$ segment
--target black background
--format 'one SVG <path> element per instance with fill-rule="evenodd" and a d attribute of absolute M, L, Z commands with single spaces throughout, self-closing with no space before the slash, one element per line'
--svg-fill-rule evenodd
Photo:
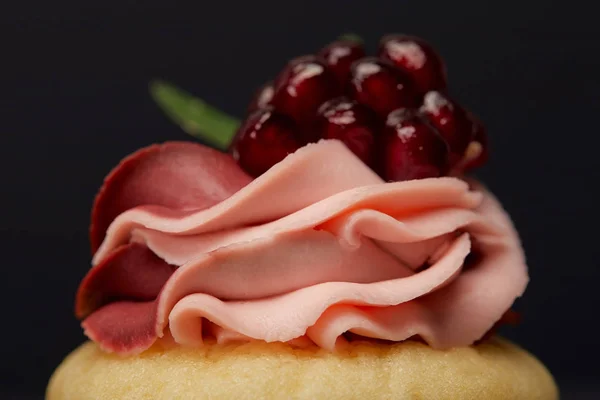
<path fill-rule="evenodd" d="M 532 281 L 519 306 L 525 317 L 524 323 L 506 334 L 543 359 L 570 396 L 595 390 L 589 386 L 600 376 L 597 284 L 600 274 L 595 190 L 599 181 L 598 130 L 600 51 L 600 24 L 585 2 L 375 1 L 234 2 L 105 0 L 94 2 L 19 2 L 1 10 L 0 82 L 1 243 L 2 251 L 0 388 L 40 397 L 53 368 L 84 338 L 72 312 L 73 295 L 90 262 L 87 229 L 91 201 L 105 174 L 127 153 L 154 142 L 189 138 L 165 118 L 147 95 L 147 83 L 154 77 L 167 78 L 228 112 L 240 116 L 255 88 L 276 73 L 290 57 L 312 52 L 344 31 L 358 32 L 373 48 L 382 33 L 401 32 L 419 35 L 433 43 L 446 59 L 452 92 L 486 121 L 492 142 L 492 160 L 479 174 L 507 206 L 520 232 L 527 252 Z"/>

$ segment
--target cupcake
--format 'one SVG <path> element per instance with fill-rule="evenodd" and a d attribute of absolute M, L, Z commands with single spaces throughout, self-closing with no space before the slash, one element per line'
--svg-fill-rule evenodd
<path fill-rule="evenodd" d="M 418 38 L 396 35 L 383 37 L 376 57 L 366 57 L 361 44 L 353 38 L 342 38 L 313 55 L 292 60 L 272 83 L 264 85 L 251 103 L 246 120 L 233 130 L 232 119 L 215 121 L 219 113 L 163 85 L 161 103 L 189 132 L 198 130 L 218 147 L 231 141 L 228 154 L 193 142 L 168 142 L 144 148 L 126 157 L 106 178 L 93 205 L 90 234 L 94 264 L 81 283 L 75 299 L 75 311 L 89 340 L 67 357 L 52 376 L 47 391 L 47 400 L 88 399 L 504 399 L 558 399 L 557 387 L 547 369 L 524 349 L 494 335 L 497 326 L 516 320 L 511 306 L 525 291 L 528 279 L 524 253 L 512 222 L 496 198 L 480 183 L 465 174 L 487 160 L 487 141 L 482 123 L 447 94 L 444 64 L 429 44 Z M 192 121 L 176 105 L 194 106 L 204 120 Z"/>

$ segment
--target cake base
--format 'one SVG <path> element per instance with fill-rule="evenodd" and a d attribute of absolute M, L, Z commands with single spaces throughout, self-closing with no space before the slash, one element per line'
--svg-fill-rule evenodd
<path fill-rule="evenodd" d="M 440 352 L 420 343 L 411 341 L 395 344 L 352 343 L 345 351 L 334 354 L 316 348 L 300 349 L 279 343 L 270 344 L 259 342 L 231 345 L 210 345 L 200 348 L 165 347 L 159 344 L 140 355 L 125 358 L 103 352 L 92 342 L 85 343 L 66 358 L 52 376 L 47 391 L 47 400 L 194 399 L 383 399 L 502 399 L 553 400 L 559 397 L 554 380 L 546 368 L 530 354 L 506 340 L 494 338 L 479 345 Z"/>

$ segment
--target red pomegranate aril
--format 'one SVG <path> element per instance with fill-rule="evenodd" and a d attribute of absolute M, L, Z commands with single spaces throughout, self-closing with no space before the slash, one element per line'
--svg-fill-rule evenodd
<path fill-rule="evenodd" d="M 290 61 L 275 81 L 275 90 L 272 103 L 278 112 L 288 115 L 301 125 L 307 125 L 313 121 L 320 106 L 326 101 L 340 94 L 340 89 L 337 84 L 335 77 L 326 67 L 324 60 L 316 56 L 303 56 Z"/>
<path fill-rule="evenodd" d="M 448 96 L 436 91 L 430 91 L 425 95 L 423 103 L 420 110 L 428 119 L 433 126 L 438 130 L 448 145 L 450 153 L 450 164 L 453 165 L 463 159 L 466 150 L 473 136 L 473 124 L 466 111 L 456 102 L 450 99 Z"/>
<path fill-rule="evenodd" d="M 397 108 L 414 107 L 418 105 L 418 98 L 415 94 L 409 80 L 402 72 L 397 70 L 391 65 L 381 60 L 371 57 L 358 60 L 351 67 L 352 76 L 351 81 L 351 92 L 353 97 L 360 103 L 370 108 L 378 114 L 381 118 L 385 118 L 389 112 Z"/>
<path fill-rule="evenodd" d="M 270 105 L 273 97 L 274 91 L 273 82 L 268 82 L 259 88 L 255 93 L 254 97 L 249 106 L 247 112 L 249 115 L 257 110 L 265 108 Z"/>
<path fill-rule="evenodd" d="M 351 66 L 353 62 L 361 58 L 365 57 L 365 50 L 361 43 L 350 40 L 338 40 L 324 47 L 319 53 L 323 58 L 329 68 L 335 76 L 338 82 L 339 88 L 345 88 L 351 76 Z"/>
<path fill-rule="evenodd" d="M 430 44 L 421 38 L 405 35 L 389 35 L 382 38 L 380 44 L 378 53 L 380 57 L 391 62 L 397 67 L 407 73 L 411 78 L 417 91 L 422 95 L 431 90 L 445 90 L 447 86 L 447 78 L 445 65 L 441 57 Z"/>
<path fill-rule="evenodd" d="M 270 109 L 263 109 L 255 112 L 247 119 L 240 129 L 232 146 L 232 155 L 246 172 L 255 177 L 261 175 L 274 165 L 282 160 L 289 154 L 293 153 L 301 146 L 295 124 L 289 117 L 277 113 Z"/>
<path fill-rule="evenodd" d="M 376 117 L 372 111 L 364 106 L 356 102 L 344 97 L 340 97 L 323 104 L 319 111 L 319 115 L 316 125 L 316 129 L 322 138 L 329 139 L 337 139 L 341 141 L 358 157 L 366 164 L 371 166 L 374 160 L 375 140 L 375 136 L 378 129 Z"/>
<path fill-rule="evenodd" d="M 472 159 L 467 161 L 464 170 L 471 170 L 482 166 L 489 160 L 489 148 L 487 132 L 481 120 L 471 113 L 469 113 L 469 118 L 472 123 L 472 141 L 469 146 L 475 154 L 469 154 L 468 147 L 466 157 L 472 157 Z"/>
<path fill-rule="evenodd" d="M 389 181 L 399 181 L 444 176 L 448 170 L 448 149 L 447 145 L 438 132 L 421 116 L 412 110 L 406 109 L 398 109 L 389 114 L 383 134 L 382 160 L 383 164 L 382 171 L 385 179 Z"/>

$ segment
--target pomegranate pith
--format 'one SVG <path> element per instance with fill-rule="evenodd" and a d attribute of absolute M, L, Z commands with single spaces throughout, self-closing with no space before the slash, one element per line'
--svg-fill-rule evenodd
<path fill-rule="evenodd" d="M 316 56 L 303 56 L 290 61 L 275 81 L 274 94 L 272 102 L 277 111 L 289 116 L 301 125 L 309 124 L 313 121 L 320 106 L 326 101 L 340 94 L 340 89 L 333 74 L 328 69 L 323 60 Z"/>
<path fill-rule="evenodd" d="M 400 71 L 396 70 L 393 66 L 379 59 L 371 57 L 367 57 L 354 62 L 351 68 L 352 75 L 351 84 L 351 92 L 353 97 L 360 103 L 370 108 L 377 113 L 380 117 L 385 118 L 389 112 L 397 108 L 410 107 L 414 107 L 418 105 L 418 98 L 415 94 L 411 84 L 407 77 Z"/>
<path fill-rule="evenodd" d="M 483 166 L 489 160 L 489 148 L 487 132 L 481 120 L 473 114 L 469 112 L 468 116 L 472 123 L 472 141 L 470 144 L 478 154 L 474 155 L 472 159 L 468 160 L 464 168 L 465 170 L 469 170 Z M 471 156 L 468 153 L 467 156 Z"/>
<path fill-rule="evenodd" d="M 251 115 L 240 129 L 232 146 L 232 155 L 246 172 L 256 177 L 265 172 L 274 165 L 282 160 L 289 154 L 293 153 L 301 146 L 301 142 L 298 138 L 298 132 L 295 124 L 289 117 L 275 112 L 271 109 L 261 109 Z"/>
<path fill-rule="evenodd" d="M 315 128 L 321 133 L 321 137 L 327 139 L 339 139 L 358 157 L 366 164 L 371 166 L 374 160 L 375 139 L 378 129 L 376 118 L 372 111 L 360 104 L 345 97 L 340 97 L 323 104 L 319 112 L 319 117 Z"/>
<path fill-rule="evenodd" d="M 410 76 L 416 90 L 422 95 L 429 91 L 434 90 L 444 91 L 447 86 L 446 68 L 442 59 L 429 43 L 419 38 L 406 35 L 389 35 L 382 38 L 380 44 L 378 53 L 381 58 L 390 62 Z"/>
<path fill-rule="evenodd" d="M 389 114 L 383 134 L 382 163 L 383 161 L 382 171 L 384 178 L 390 181 L 399 181 L 444 176 L 448 170 L 448 149 L 447 145 L 438 132 L 426 120 L 413 110 L 405 109 L 398 109 Z"/>

